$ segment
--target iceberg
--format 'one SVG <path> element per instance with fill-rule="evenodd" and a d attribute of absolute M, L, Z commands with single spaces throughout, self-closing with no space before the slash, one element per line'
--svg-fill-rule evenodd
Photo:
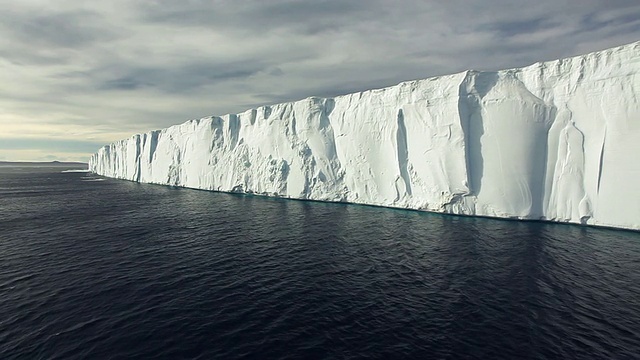
<path fill-rule="evenodd" d="M 311 97 L 298 101 L 261 107 L 236 114 L 209 117 L 130 137 L 101 148 L 90 158 L 89 169 L 98 175 L 134 181 L 217 191 L 247 193 L 297 199 L 355 203 L 455 214 L 505 218 L 545 220 L 640 230 L 640 101 L 640 41 L 631 44 L 566 59 L 537 63 L 526 67 L 492 72 L 473 71 L 406 82 L 390 87 L 330 98 Z"/>

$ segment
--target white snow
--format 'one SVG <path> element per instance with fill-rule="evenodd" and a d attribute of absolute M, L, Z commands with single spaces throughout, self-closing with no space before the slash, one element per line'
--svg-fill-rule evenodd
<path fill-rule="evenodd" d="M 396 86 L 325 99 L 313 97 L 295 102 L 262 107 L 241 113 L 190 121 L 165 129 L 138 135 L 106 146 L 90 158 L 89 169 L 99 175 L 136 181 L 212 190 L 260 194 L 292 198 L 350 202 L 448 213 L 524 219 L 538 219 L 635 229 L 640 229 L 640 97 L 640 41 L 632 44 L 572 58 L 534 64 L 528 67 L 492 72 L 469 71 L 452 75 L 402 83 Z"/>

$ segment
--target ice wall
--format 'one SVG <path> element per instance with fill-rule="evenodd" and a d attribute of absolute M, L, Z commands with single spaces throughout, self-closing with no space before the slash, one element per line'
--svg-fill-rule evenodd
<path fill-rule="evenodd" d="M 534 64 L 528 67 L 492 72 L 469 71 L 458 74 L 402 83 L 396 86 L 325 99 L 313 97 L 295 102 L 262 107 L 241 113 L 190 121 L 165 129 L 138 135 L 106 146 L 90 157 L 90 169 L 95 173 L 114 178 L 211 190 L 250 193 L 291 198 L 358 203 L 449 213 L 525 219 L 539 219 L 636 229 L 640 229 L 640 138 L 640 42 L 572 58 Z"/>

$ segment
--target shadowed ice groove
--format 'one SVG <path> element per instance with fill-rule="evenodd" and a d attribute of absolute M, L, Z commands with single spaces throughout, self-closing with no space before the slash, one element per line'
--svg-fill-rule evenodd
<path fill-rule="evenodd" d="M 405 193 L 410 196 L 412 195 L 411 184 L 411 179 L 408 170 L 408 159 L 407 136 L 407 132 L 406 127 L 404 121 L 404 116 L 401 108 L 400 110 L 399 108 L 397 118 L 397 134 L 396 138 L 397 144 L 397 150 L 398 164 L 401 178 L 404 183 L 404 191 L 398 196 L 404 196 L 404 192 Z"/>
<path fill-rule="evenodd" d="M 485 74 L 472 74 L 467 91 L 471 96 L 466 106 L 470 109 L 470 145 L 476 161 L 483 163 L 481 174 L 473 173 L 472 178 L 481 178 L 477 197 L 476 214 L 506 217 L 533 218 L 543 218 L 544 185 L 546 166 L 548 129 L 554 121 L 555 111 L 554 106 L 549 106 L 526 89 L 522 82 L 509 73 L 499 74 L 489 73 Z"/>
<path fill-rule="evenodd" d="M 465 145 L 465 155 L 467 175 L 470 194 L 476 196 L 480 193 L 482 184 L 482 176 L 484 169 L 484 161 L 482 155 L 482 146 L 480 139 L 484 133 L 482 122 L 482 118 L 472 118 L 473 109 L 477 108 L 477 98 L 469 94 L 468 88 L 471 86 L 472 78 L 471 72 L 468 72 L 459 87 L 458 112 L 462 128 L 464 133 Z"/>

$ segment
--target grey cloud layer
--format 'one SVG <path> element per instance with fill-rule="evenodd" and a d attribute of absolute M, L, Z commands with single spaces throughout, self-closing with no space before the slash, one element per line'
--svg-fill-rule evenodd
<path fill-rule="evenodd" d="M 83 125 L 89 134 L 100 128 L 100 140 L 111 141 L 121 134 L 163 127 L 195 117 L 239 111 L 266 103 L 294 100 L 314 95 L 331 96 L 365 89 L 392 85 L 401 81 L 460 71 L 468 68 L 491 69 L 520 66 L 537 61 L 563 57 L 635 41 L 640 38 L 640 4 L 635 0 L 543 0 L 535 2 L 507 0 L 467 1 L 389 1 L 385 0 L 355 1 L 330 0 L 322 1 L 214 1 L 194 0 L 182 2 L 165 0 L 93 2 L 32 0 L 21 2 L 0 0 L 3 10 L 0 14 L 0 81 L 9 85 L 0 91 L 0 109 L 6 113 L 0 125 L 6 127 L 19 118 L 37 119 L 45 124 Z"/>

